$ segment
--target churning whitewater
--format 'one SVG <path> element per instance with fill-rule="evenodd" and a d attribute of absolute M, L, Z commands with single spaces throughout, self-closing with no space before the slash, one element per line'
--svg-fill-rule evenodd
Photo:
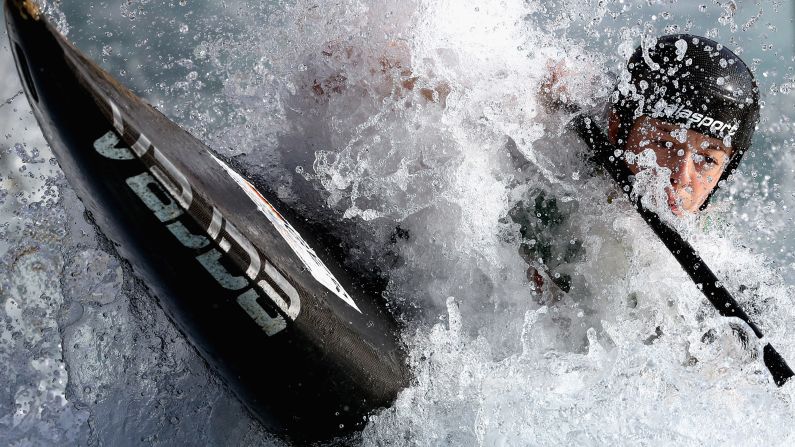
<path fill-rule="evenodd" d="M 298 0 L 286 3 L 203 5 L 135 1 L 109 5 L 50 3 L 42 8 L 77 45 L 140 95 L 222 155 L 245 167 L 253 183 L 272 185 L 280 199 L 342 239 L 350 269 L 380 274 L 389 284 L 382 298 L 401 323 L 413 380 L 392 405 L 373 414 L 362 433 L 341 442 L 365 445 L 715 445 L 736 444 L 791 445 L 795 420 L 792 382 L 777 389 L 761 359 L 762 346 L 771 341 L 786 359 L 795 360 L 795 335 L 791 211 L 795 205 L 791 30 L 792 6 L 773 1 L 752 4 L 635 1 L 569 2 L 340 1 L 335 4 Z M 147 444 L 280 445 L 284 442 L 264 431 L 178 331 L 96 227 L 64 179 L 22 96 L 7 41 L 0 50 L 0 109 L 0 234 L 0 440 L 9 445 L 48 444 L 132 445 Z M 755 70 L 764 103 L 757 135 L 745 163 L 704 213 L 675 223 L 768 336 L 763 342 L 739 319 L 720 317 L 607 176 L 587 162 L 585 145 L 565 126 L 574 115 L 546 110 L 538 91 L 555 65 L 565 65 L 567 98 L 601 119 L 616 82 L 626 82 L 626 61 L 638 44 L 653 47 L 657 35 L 688 31 L 730 43 Z M 668 176 L 640 175 L 638 188 L 659 201 Z"/>

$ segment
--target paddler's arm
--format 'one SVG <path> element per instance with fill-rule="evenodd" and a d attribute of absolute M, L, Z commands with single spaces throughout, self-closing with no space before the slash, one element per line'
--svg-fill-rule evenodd
<path fill-rule="evenodd" d="M 329 42 L 321 52 L 321 57 L 332 64 L 335 59 L 347 64 L 370 64 L 369 72 L 372 77 L 366 81 L 369 87 L 385 98 L 390 97 L 397 99 L 405 98 L 414 93 L 426 103 L 436 103 L 444 107 L 451 89 L 448 83 L 444 81 L 435 81 L 429 77 L 415 74 L 411 65 L 411 56 L 408 46 L 402 41 L 392 40 L 386 46 L 379 57 L 368 57 L 362 54 L 362 50 L 349 46 L 343 46 L 336 42 Z M 340 72 L 321 79 L 316 79 L 311 87 L 313 93 L 320 98 L 328 98 L 351 87 L 351 81 Z"/>

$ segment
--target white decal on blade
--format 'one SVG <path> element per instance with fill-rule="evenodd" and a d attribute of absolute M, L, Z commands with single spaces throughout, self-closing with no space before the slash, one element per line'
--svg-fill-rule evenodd
<path fill-rule="evenodd" d="M 218 245 L 222 252 L 214 248 L 194 257 L 211 275 L 221 287 L 230 290 L 242 290 L 249 285 L 248 279 L 254 283 L 262 270 L 274 285 L 263 279 L 255 283 L 257 288 L 292 320 L 296 320 L 300 312 L 300 298 L 297 291 L 287 279 L 265 259 L 264 263 L 255 247 L 228 221 L 222 234 L 224 218 L 216 208 L 212 206 L 212 219 L 206 231 L 213 241 L 220 237 Z M 130 188 L 154 214 L 157 219 L 164 223 L 173 221 L 165 225 L 183 246 L 194 249 L 202 249 L 210 245 L 210 239 L 193 233 L 178 220 L 193 204 L 193 191 L 185 176 L 141 133 L 136 144 L 135 152 L 139 157 L 152 151 L 155 164 L 144 172 L 124 180 Z M 282 315 L 271 316 L 260 304 L 258 298 L 262 296 L 254 287 L 237 297 L 237 303 L 269 337 L 286 329 L 287 325 Z M 112 160 L 133 160 L 137 157 L 128 147 L 117 147 L 121 139 L 112 130 L 94 142 L 94 149 L 101 155 Z M 222 261 L 232 248 L 232 242 L 249 256 L 249 264 L 243 277 L 233 275 Z M 117 106 L 109 100 L 113 116 L 113 125 L 119 135 L 124 135 L 124 122 Z M 274 286 L 278 288 L 290 300 L 288 304 Z M 198 206 L 207 206 L 200 201 Z"/>
<path fill-rule="evenodd" d="M 349 305 L 361 313 L 360 309 L 338 281 L 299 234 L 263 196 L 246 180 L 222 161 L 211 154 L 213 158 L 235 181 L 268 219 L 307 268 L 315 279 Z"/>

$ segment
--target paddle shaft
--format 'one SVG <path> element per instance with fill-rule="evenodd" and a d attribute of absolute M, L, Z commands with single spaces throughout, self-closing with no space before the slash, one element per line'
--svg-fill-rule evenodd
<path fill-rule="evenodd" d="M 736 317 L 745 322 L 759 339 L 763 338 L 762 332 L 719 280 L 690 244 L 672 228 L 663 222 L 656 213 L 645 208 L 639 198 L 632 201 L 640 215 L 676 259 L 684 270 L 721 315 L 727 317 Z M 625 163 L 621 162 L 620 153 L 607 139 L 590 117 L 580 114 L 570 124 L 591 149 L 591 159 L 606 169 L 629 198 L 632 191 L 631 172 Z M 795 374 L 783 358 L 768 342 L 763 349 L 763 359 L 777 386 L 781 386 Z"/>

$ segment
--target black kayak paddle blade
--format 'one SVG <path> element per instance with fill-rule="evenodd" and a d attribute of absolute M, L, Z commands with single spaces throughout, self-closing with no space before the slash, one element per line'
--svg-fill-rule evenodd
<path fill-rule="evenodd" d="M 180 330 L 266 428 L 295 440 L 325 439 L 361 428 L 373 410 L 390 405 L 410 378 L 396 323 L 387 309 L 379 287 L 346 270 L 335 249 L 322 238 L 300 225 L 301 219 L 271 193 L 279 185 L 266 185 L 261 192 L 202 143 L 124 87 L 70 44 L 27 0 L 5 0 L 5 14 L 12 52 L 32 110 L 64 173 L 100 230 L 109 238 Z"/>

